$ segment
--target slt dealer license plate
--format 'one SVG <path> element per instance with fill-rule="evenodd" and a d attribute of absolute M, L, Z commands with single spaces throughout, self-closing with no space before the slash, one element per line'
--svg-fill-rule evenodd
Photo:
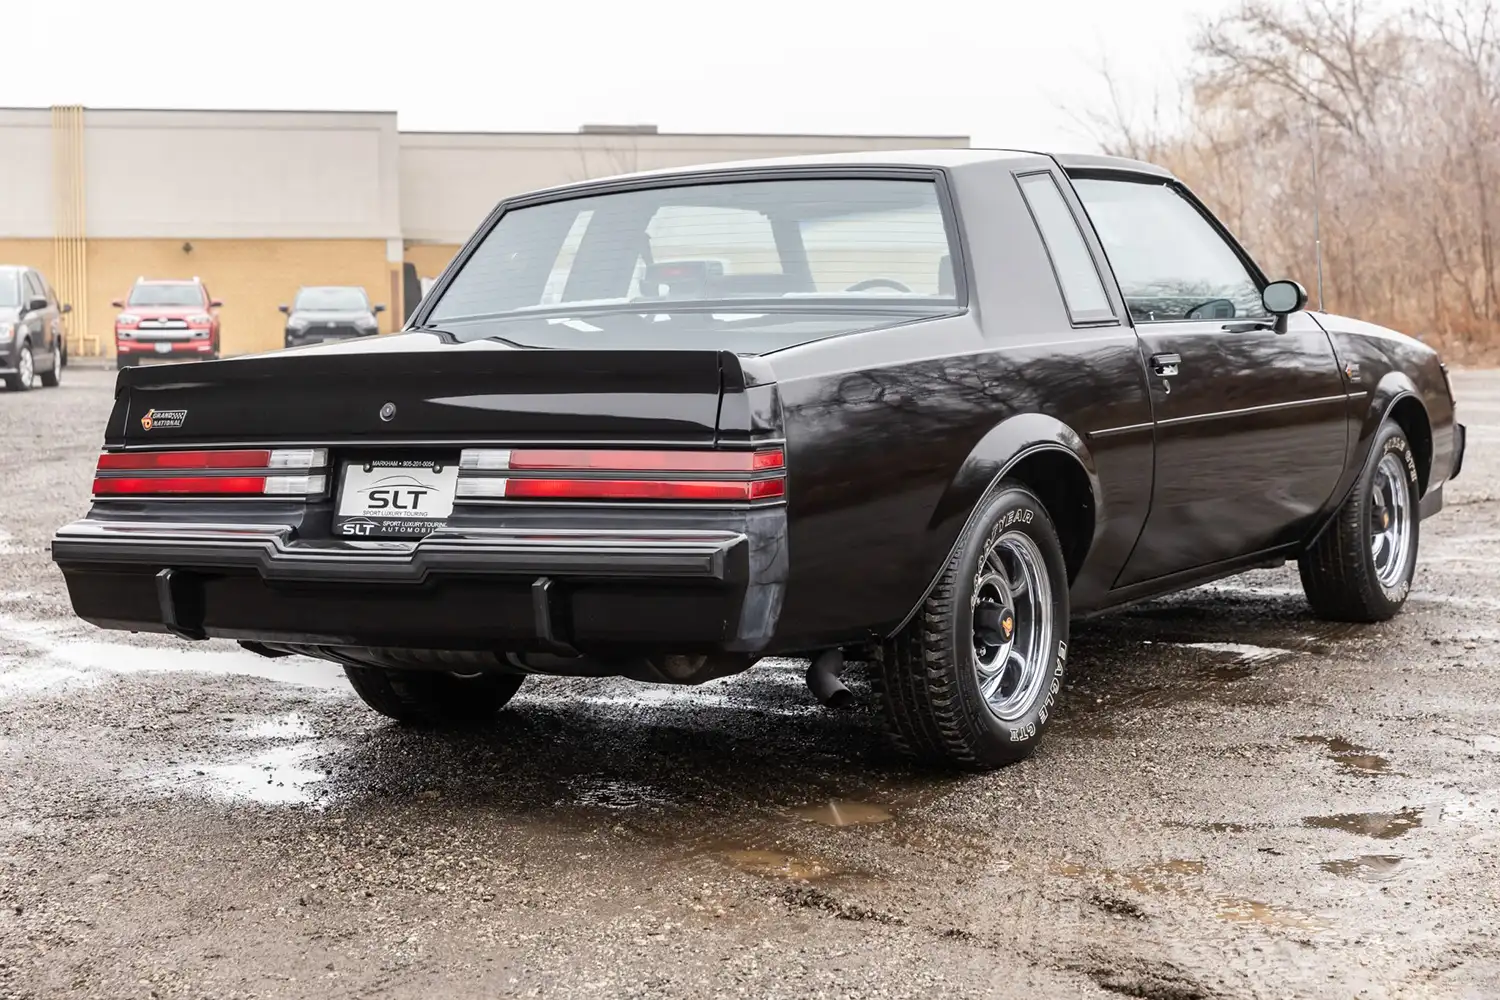
<path fill-rule="evenodd" d="M 426 460 L 385 459 L 345 464 L 333 526 L 334 536 L 349 538 L 403 537 L 419 538 L 442 526 L 452 512 L 458 474 L 458 463 Z"/>

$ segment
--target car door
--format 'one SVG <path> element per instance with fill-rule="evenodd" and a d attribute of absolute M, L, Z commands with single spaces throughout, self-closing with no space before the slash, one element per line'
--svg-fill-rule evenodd
<path fill-rule="evenodd" d="M 1123 587 L 1231 560 L 1295 541 L 1330 496 L 1343 469 L 1347 440 L 1345 383 L 1326 333 L 1306 312 L 1288 316 L 1282 330 L 1260 302 L 1265 277 L 1204 208 L 1180 185 L 1152 176 L 1094 173 L 1074 176 L 1074 184 L 1105 249 L 1136 328 L 1149 367 L 1155 440 L 1152 504 L 1137 544 L 1115 584 Z"/>
<path fill-rule="evenodd" d="M 33 359 L 37 372 L 50 370 L 55 343 L 54 317 L 49 307 L 45 303 L 41 309 L 28 309 L 24 317 L 23 324 L 33 346 Z M 23 293 L 28 307 L 36 300 L 46 302 L 47 296 L 44 283 L 36 272 L 27 270 L 23 278 Z"/>

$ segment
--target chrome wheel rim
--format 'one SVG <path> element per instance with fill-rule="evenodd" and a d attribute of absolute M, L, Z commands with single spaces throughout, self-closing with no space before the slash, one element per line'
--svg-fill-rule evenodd
<path fill-rule="evenodd" d="M 1412 524 L 1410 491 L 1407 482 L 1406 469 L 1400 456 L 1393 452 L 1387 452 L 1380 461 L 1374 478 L 1371 511 L 1370 546 L 1377 580 L 1386 588 L 1394 587 L 1402 581 L 1411 544 Z"/>
<path fill-rule="evenodd" d="M 23 348 L 18 359 L 17 372 L 20 383 L 23 388 L 31 386 L 34 376 L 34 364 L 32 354 L 28 348 Z"/>
<path fill-rule="evenodd" d="M 55 347 L 53 352 L 52 359 L 51 373 L 55 379 L 60 379 L 60 375 L 62 366 L 60 349 Z"/>
<path fill-rule="evenodd" d="M 971 606 L 973 653 L 979 689 L 988 709 L 1001 721 L 1014 721 L 1028 713 L 1046 680 L 1055 630 L 1051 583 L 1041 551 L 1030 537 L 1016 530 L 1002 533 L 985 552 L 976 575 Z"/>

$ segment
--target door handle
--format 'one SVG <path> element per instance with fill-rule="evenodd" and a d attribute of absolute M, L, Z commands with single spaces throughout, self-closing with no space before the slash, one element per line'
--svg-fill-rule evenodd
<path fill-rule="evenodd" d="M 1181 362 L 1180 354 L 1172 353 L 1159 353 L 1151 356 L 1151 362 L 1154 373 L 1158 376 L 1163 378 L 1177 376 Z"/>

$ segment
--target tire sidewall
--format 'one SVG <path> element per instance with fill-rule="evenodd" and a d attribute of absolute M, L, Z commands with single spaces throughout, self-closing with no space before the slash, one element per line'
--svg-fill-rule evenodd
<path fill-rule="evenodd" d="M 1373 594 L 1392 610 L 1401 606 L 1409 595 L 1417 557 L 1420 529 L 1420 485 L 1416 462 L 1409 443 L 1399 426 L 1387 422 L 1378 434 L 1360 484 L 1361 507 L 1360 520 L 1364 566 Z M 1411 537 L 1401 576 L 1395 586 L 1387 587 L 1379 579 L 1369 539 L 1373 532 L 1374 502 L 1374 486 L 1379 466 L 1385 456 L 1394 453 L 1399 457 L 1406 474 L 1404 480 L 1407 489 L 1411 524 Z"/>
<path fill-rule="evenodd" d="M 1011 760 L 1027 755 L 1038 744 L 1051 721 L 1065 673 L 1067 652 L 1069 607 L 1066 569 L 1057 535 L 1045 508 L 1030 491 L 1014 485 L 1003 485 L 986 501 L 955 568 L 951 661 L 955 667 L 965 718 L 981 738 L 976 749 L 997 760 Z M 1002 721 L 990 710 L 980 690 L 973 647 L 973 594 L 982 559 L 996 541 L 1009 530 L 1023 532 L 1035 543 L 1042 556 L 1051 585 L 1054 632 L 1045 677 L 1031 706 L 1016 720 Z"/>
<path fill-rule="evenodd" d="M 16 375 L 16 386 L 21 391 L 26 391 L 32 389 L 34 380 L 36 376 L 35 365 L 35 355 L 29 342 L 22 343 L 17 354 Z M 20 373 L 24 367 L 29 367 L 31 371 L 31 377 L 23 379 Z M 29 357 L 29 366 L 21 364 L 22 356 Z"/>

